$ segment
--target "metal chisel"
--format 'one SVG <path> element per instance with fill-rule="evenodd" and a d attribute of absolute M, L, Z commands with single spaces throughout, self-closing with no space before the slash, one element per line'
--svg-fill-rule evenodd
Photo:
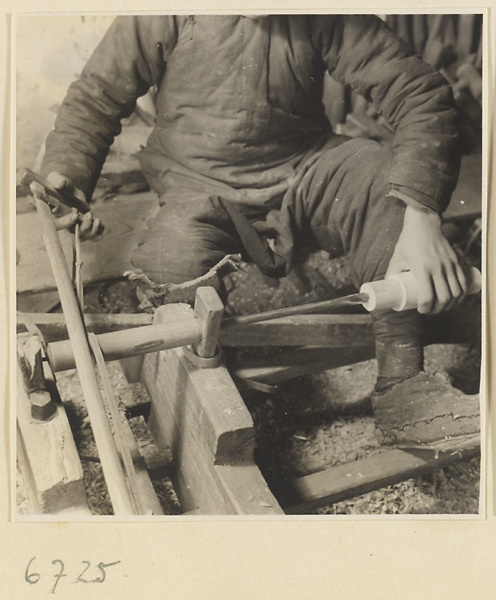
<path fill-rule="evenodd" d="M 404 272 L 389 277 L 383 280 L 362 284 L 359 293 L 353 294 L 338 298 L 300 305 L 266 311 L 255 314 L 227 318 L 223 320 L 221 327 L 253 323 L 296 315 L 320 312 L 348 306 L 362 305 L 368 311 L 389 309 L 400 311 L 417 308 L 417 287 L 415 279 L 411 272 Z M 475 294 L 481 290 L 481 274 L 476 268 L 472 267 L 465 271 L 467 278 L 467 294 Z"/>

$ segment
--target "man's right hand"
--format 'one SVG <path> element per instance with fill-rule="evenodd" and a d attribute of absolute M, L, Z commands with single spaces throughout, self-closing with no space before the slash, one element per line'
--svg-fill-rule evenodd
<path fill-rule="evenodd" d="M 386 277 L 405 271 L 412 271 L 418 286 L 418 313 L 438 313 L 452 307 L 463 299 L 467 290 L 467 279 L 456 254 L 442 233 L 441 228 L 441 218 L 431 211 L 409 205 L 406 207 L 403 227 L 390 262 Z"/>
<path fill-rule="evenodd" d="M 82 215 L 75 209 L 70 209 L 62 205 L 57 215 L 62 215 L 56 219 L 56 225 L 57 229 L 66 229 L 73 230 L 76 224 L 80 224 L 80 229 L 79 233 L 81 241 L 90 240 L 95 241 L 99 240 L 104 230 L 104 226 L 98 218 L 95 219 L 92 211 Z M 84 193 L 76 187 L 73 181 L 68 177 L 57 172 L 51 172 L 47 177 L 47 183 L 63 195 L 72 195 L 81 200 L 86 201 Z"/>

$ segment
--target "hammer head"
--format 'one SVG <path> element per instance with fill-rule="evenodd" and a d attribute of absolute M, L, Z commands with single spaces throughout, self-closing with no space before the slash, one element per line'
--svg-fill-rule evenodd
<path fill-rule="evenodd" d="M 52 187 L 46 180 L 36 173 L 28 168 L 24 168 L 20 180 L 22 184 L 30 187 L 35 192 L 39 192 L 44 195 L 54 198 L 59 202 L 71 208 L 76 208 L 81 213 L 86 213 L 90 211 L 90 206 L 84 201 L 71 194 L 64 194 Z M 40 188 L 37 186 L 43 186 Z"/>

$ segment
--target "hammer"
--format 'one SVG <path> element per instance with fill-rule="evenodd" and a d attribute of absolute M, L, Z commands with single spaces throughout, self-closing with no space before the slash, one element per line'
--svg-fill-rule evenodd
<path fill-rule="evenodd" d="M 34 195 L 39 198 L 52 207 L 52 212 L 55 213 L 61 204 L 72 209 L 77 211 L 77 223 L 81 225 L 80 235 L 82 239 L 92 239 L 97 240 L 104 230 L 104 226 L 99 219 L 93 219 L 94 216 L 87 214 L 91 212 L 91 208 L 88 203 L 67 191 L 61 191 L 53 187 L 42 177 L 28 168 L 24 168 L 19 182 L 24 185 L 29 186 Z M 65 216 L 70 219 L 69 226 L 65 218 L 61 218 L 56 225 L 57 229 L 62 229 L 67 228 L 74 224 L 76 216 L 73 213 L 72 217 Z"/>
<path fill-rule="evenodd" d="M 21 175 L 20 183 L 29 187 L 33 187 L 33 192 L 38 188 L 32 184 L 36 184 L 44 188 L 44 193 L 62 204 L 70 208 L 75 208 L 79 212 L 83 214 L 90 212 L 90 208 L 89 204 L 73 195 L 74 194 L 64 193 L 54 188 L 42 177 L 28 168 L 24 168 Z"/>

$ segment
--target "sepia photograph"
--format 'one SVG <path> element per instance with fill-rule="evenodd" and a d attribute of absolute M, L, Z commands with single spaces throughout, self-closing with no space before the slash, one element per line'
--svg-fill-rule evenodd
<path fill-rule="evenodd" d="M 487 135 L 483 119 L 486 110 L 484 14 L 467 12 L 379 14 L 292 13 L 256 14 L 16 14 L 13 30 L 13 120 L 15 124 L 15 227 L 16 379 L 11 400 L 16 430 L 13 501 L 13 521 L 91 521 L 114 516 L 121 520 L 194 520 L 199 517 L 316 518 L 484 518 L 484 446 L 484 325 Z"/>

